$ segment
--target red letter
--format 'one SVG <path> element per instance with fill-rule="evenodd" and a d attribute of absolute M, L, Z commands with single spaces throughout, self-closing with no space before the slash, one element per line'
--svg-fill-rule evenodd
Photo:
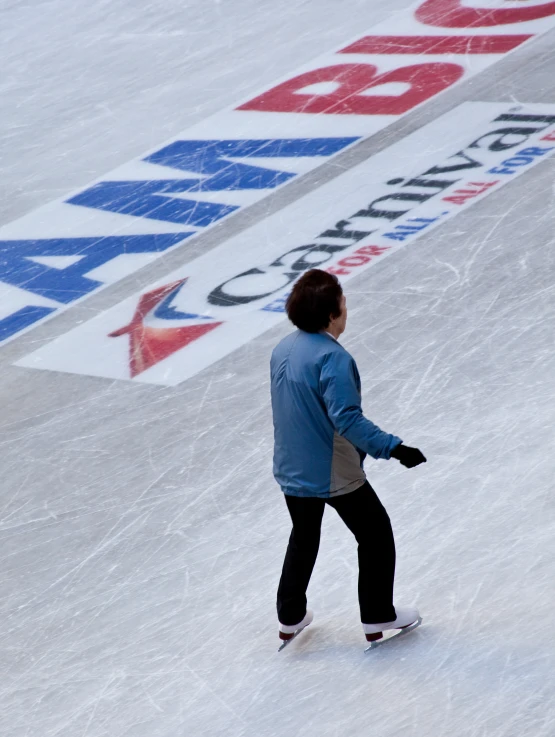
<path fill-rule="evenodd" d="M 381 247 L 373 245 L 368 246 L 364 246 L 358 249 L 355 253 L 365 254 L 378 256 L 390 249 L 390 247 Z"/>
<path fill-rule="evenodd" d="M 329 273 L 337 276 L 341 275 L 349 275 L 351 272 L 343 268 L 330 267 L 325 270 Z"/>
<path fill-rule="evenodd" d="M 407 66 L 380 74 L 375 66 L 367 64 L 345 64 L 327 67 L 308 72 L 285 82 L 242 105 L 237 109 L 277 112 L 378 115 L 398 115 L 406 112 L 420 103 L 437 94 L 457 81 L 464 73 L 462 67 L 457 64 L 439 62 Z M 392 82 L 410 83 L 410 89 L 399 95 L 362 95 L 364 91 Z M 334 92 L 323 94 L 305 93 L 299 92 L 306 86 L 332 81 L 340 85 Z"/>
<path fill-rule="evenodd" d="M 520 8 L 501 8 L 495 9 L 469 7 L 461 4 L 461 0 L 427 0 L 416 10 L 415 17 L 421 23 L 432 26 L 452 28 L 464 28 L 494 26 L 524 22 L 550 16 L 555 14 L 555 2 L 552 2 Z"/>
<path fill-rule="evenodd" d="M 337 265 L 351 268 L 358 267 L 367 263 L 371 261 L 370 257 L 362 255 L 352 255 L 354 256 L 347 257 L 339 261 Z"/>
<path fill-rule="evenodd" d="M 486 35 L 482 36 L 367 36 L 360 39 L 338 53 L 361 54 L 501 54 L 506 53 L 533 37 L 530 35 Z"/>

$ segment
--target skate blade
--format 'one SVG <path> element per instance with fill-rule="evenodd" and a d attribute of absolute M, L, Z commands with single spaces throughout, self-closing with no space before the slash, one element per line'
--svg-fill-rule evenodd
<path fill-rule="evenodd" d="M 367 652 L 377 647 L 400 637 L 407 634 L 417 628 L 422 622 L 422 617 L 419 617 L 418 620 L 403 629 L 398 630 L 395 634 L 389 637 L 374 641 L 366 648 L 364 652 Z"/>
<path fill-rule="evenodd" d="M 286 640 L 284 640 L 278 649 L 278 652 L 280 652 L 295 639 L 308 625 L 304 625 L 306 626 L 301 628 L 297 630 L 296 630 L 292 637 Z"/>

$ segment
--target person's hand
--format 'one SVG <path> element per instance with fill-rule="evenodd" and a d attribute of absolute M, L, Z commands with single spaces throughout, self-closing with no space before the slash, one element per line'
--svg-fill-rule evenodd
<path fill-rule="evenodd" d="M 428 461 L 419 449 L 400 444 L 391 451 L 391 457 L 396 458 L 404 466 L 408 468 L 412 468 Z"/>

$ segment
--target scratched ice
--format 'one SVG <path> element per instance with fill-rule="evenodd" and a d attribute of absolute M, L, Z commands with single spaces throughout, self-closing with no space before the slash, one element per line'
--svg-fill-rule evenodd
<path fill-rule="evenodd" d="M 356 602 L 356 552 L 354 541 L 329 509 L 325 516 L 321 551 L 309 593 L 315 624 L 278 657 L 274 594 L 289 530 L 285 506 L 271 475 L 272 434 L 268 394 L 268 359 L 272 346 L 290 329 L 284 322 L 182 384 L 169 388 L 16 367 L 13 362 L 235 234 L 233 221 L 214 231 L 213 240 L 186 247 L 1 348 L 1 659 L 0 734 L 10 737 L 293 737 L 397 736 L 550 737 L 555 734 L 554 557 L 553 447 L 555 419 L 554 159 L 549 159 L 348 283 L 349 325 L 343 341 L 359 362 L 368 417 L 426 451 L 429 464 L 409 472 L 395 463 L 367 462 L 365 469 L 392 517 L 398 549 L 397 601 L 420 606 L 425 624 L 406 638 L 365 656 Z M 406 7 L 406 2 L 310 1 L 289 7 L 269 2 L 168 2 L 34 3 L 0 0 L 0 194 L 0 226 L 80 187 L 237 100 L 256 93 L 304 63 Z M 551 32 L 377 134 L 349 165 L 387 147 L 466 100 L 553 104 L 555 89 L 555 32 Z M 291 198 L 305 195 L 342 172 L 332 161 L 299 186 Z M 253 213 L 253 224 L 288 203 L 286 190 Z"/>

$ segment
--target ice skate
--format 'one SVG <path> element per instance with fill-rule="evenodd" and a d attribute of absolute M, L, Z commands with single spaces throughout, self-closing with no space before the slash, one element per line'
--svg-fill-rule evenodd
<path fill-rule="evenodd" d="M 371 643 L 365 652 L 399 636 L 406 634 L 420 625 L 422 620 L 417 609 L 413 608 L 399 609 L 395 610 L 397 615 L 395 620 L 388 622 L 368 624 L 363 624 L 363 630 L 366 636 L 367 641 Z M 384 631 L 388 630 L 398 630 L 394 634 L 384 639 Z"/>
<path fill-rule="evenodd" d="M 290 626 L 288 625 L 279 624 L 279 638 L 283 641 L 278 650 L 278 652 L 282 650 L 306 628 L 313 620 L 313 610 L 307 609 L 305 616 L 301 622 L 295 625 Z"/>

